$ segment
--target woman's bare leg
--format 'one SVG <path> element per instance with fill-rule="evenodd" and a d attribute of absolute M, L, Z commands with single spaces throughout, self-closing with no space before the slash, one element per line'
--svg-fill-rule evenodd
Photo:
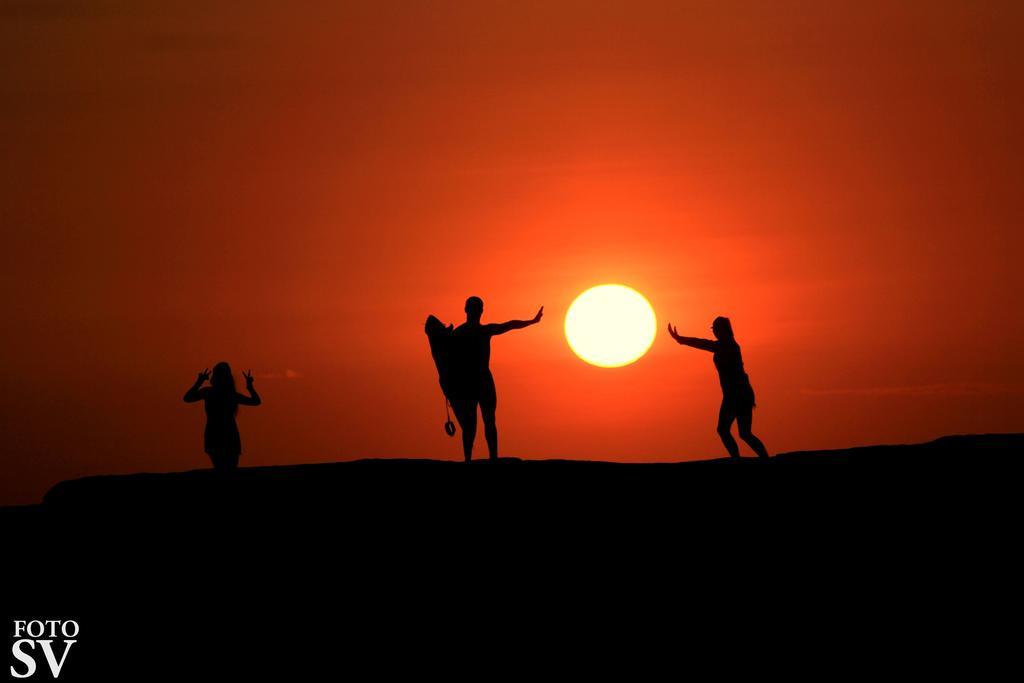
<path fill-rule="evenodd" d="M 740 458 L 738 445 L 731 434 L 731 426 L 736 417 L 731 406 L 724 399 L 720 409 L 717 428 L 717 431 L 731 458 Z"/>
<path fill-rule="evenodd" d="M 759 458 L 765 459 L 770 458 L 766 448 L 759 438 L 754 435 L 751 430 L 752 424 L 752 406 L 740 411 L 737 417 L 738 430 L 740 438 L 746 442 L 755 452 Z"/>

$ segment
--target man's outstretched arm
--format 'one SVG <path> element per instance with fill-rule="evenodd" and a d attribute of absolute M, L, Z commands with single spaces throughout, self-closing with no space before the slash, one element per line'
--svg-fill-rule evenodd
<path fill-rule="evenodd" d="M 670 336 L 680 344 L 711 352 L 715 352 L 717 343 L 712 340 L 690 337 L 679 335 L 677 329 L 669 322 L 668 329 Z"/>
<path fill-rule="evenodd" d="M 530 320 L 516 320 L 508 321 L 503 323 L 489 324 L 485 326 L 492 335 L 499 335 L 512 330 L 522 329 L 537 323 L 542 319 L 544 307 L 542 306 L 539 310 L 534 318 Z"/>

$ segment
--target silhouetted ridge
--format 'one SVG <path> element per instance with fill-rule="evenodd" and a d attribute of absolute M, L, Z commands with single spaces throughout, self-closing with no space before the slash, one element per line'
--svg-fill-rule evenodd
<path fill-rule="evenodd" d="M 868 446 L 841 450 L 782 453 L 768 461 L 752 458 L 640 464 L 569 460 L 528 460 L 506 459 L 470 463 L 417 459 L 372 459 L 347 462 L 243 468 L 230 472 L 199 470 L 176 473 L 97 476 L 59 482 L 45 495 L 42 509 L 61 515 L 103 514 L 126 519 L 142 516 L 184 518 L 227 509 L 234 514 L 277 515 L 283 517 L 313 510 L 326 514 L 407 518 L 411 521 L 451 514 L 453 519 L 479 505 L 511 517 L 576 508 L 599 514 L 623 504 L 666 505 L 744 495 L 773 498 L 788 490 L 807 496 L 804 485 L 811 482 L 820 494 L 847 485 L 864 470 L 875 481 L 927 474 L 932 469 L 1016 466 L 1024 452 L 1024 434 L 947 436 L 925 444 Z M 857 464 L 854 469 L 830 465 Z"/>

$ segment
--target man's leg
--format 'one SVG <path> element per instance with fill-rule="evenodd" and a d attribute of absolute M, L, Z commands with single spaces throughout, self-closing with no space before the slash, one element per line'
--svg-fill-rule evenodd
<path fill-rule="evenodd" d="M 489 388 L 486 387 L 480 402 L 480 410 L 484 425 L 485 437 L 489 452 L 489 456 L 492 461 L 498 459 L 498 438 L 496 426 L 496 392 L 492 381 Z"/>
<path fill-rule="evenodd" d="M 731 427 L 735 417 L 734 408 L 727 399 L 723 399 L 721 406 L 718 420 L 717 431 L 731 458 L 740 458 L 738 445 L 731 434 Z"/>
<path fill-rule="evenodd" d="M 465 461 L 471 461 L 473 443 L 475 439 L 477 420 L 477 404 L 476 400 L 470 399 L 453 399 L 451 403 L 462 433 L 462 439 Z"/>
<path fill-rule="evenodd" d="M 768 459 L 769 455 L 763 443 L 751 432 L 752 420 L 752 406 L 746 406 L 738 411 L 737 418 L 738 431 L 740 438 L 746 442 L 755 452 L 759 458 Z"/>

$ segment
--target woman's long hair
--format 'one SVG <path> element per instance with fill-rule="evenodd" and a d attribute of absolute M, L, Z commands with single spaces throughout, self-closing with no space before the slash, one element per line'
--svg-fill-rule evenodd
<path fill-rule="evenodd" d="M 237 401 L 235 401 L 236 388 L 233 374 L 229 365 L 227 362 L 220 362 L 215 365 L 211 374 L 210 383 L 214 393 L 216 393 L 221 400 L 231 400 L 234 412 L 237 413 Z"/>
<path fill-rule="evenodd" d="M 717 338 L 723 341 L 735 341 L 733 330 L 729 318 L 723 316 L 719 316 L 714 319 L 712 326 L 713 329 Z"/>

